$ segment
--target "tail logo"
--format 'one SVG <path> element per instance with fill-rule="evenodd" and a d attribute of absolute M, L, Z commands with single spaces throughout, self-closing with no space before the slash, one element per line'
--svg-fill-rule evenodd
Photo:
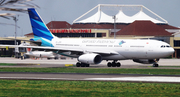
<path fill-rule="evenodd" d="M 126 43 L 126 42 L 122 40 L 123 41 L 119 42 L 119 45 L 121 45 L 125 43 Z"/>
<path fill-rule="evenodd" d="M 40 16 L 34 8 L 29 8 L 28 11 L 31 23 L 34 36 L 36 39 L 38 37 L 46 39 L 50 41 L 52 40 L 54 36 L 52 34 L 49 30 L 46 25 L 43 21 Z"/>

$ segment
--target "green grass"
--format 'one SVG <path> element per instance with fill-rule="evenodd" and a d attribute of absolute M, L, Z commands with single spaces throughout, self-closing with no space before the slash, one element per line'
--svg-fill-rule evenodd
<path fill-rule="evenodd" d="M 13 66 L 18 64 L 10 63 L 0 63 L 0 66 Z"/>
<path fill-rule="evenodd" d="M 149 74 L 166 75 L 180 75 L 180 70 L 178 69 L 131 69 L 115 68 L 75 68 L 71 67 L 55 68 L 5 68 L 1 67 L 0 70 L 0 72 L 39 72 L 44 73 L 42 72 L 47 73 L 94 73 L 111 74 Z"/>
<path fill-rule="evenodd" d="M 161 67 L 175 67 L 180 68 L 180 66 L 158 66 Z"/>
<path fill-rule="evenodd" d="M 54 97 L 65 97 L 69 96 L 76 97 L 110 97 L 108 96 L 115 97 L 137 97 L 141 96 L 146 97 L 151 97 L 158 96 L 165 97 L 163 96 L 175 97 L 180 96 L 180 91 L 179 93 L 180 88 L 180 84 L 175 84 L 147 83 L 133 83 L 113 82 L 105 82 L 85 81 L 53 81 L 33 80 L 0 80 L 0 95 L 6 97 L 22 97 L 26 96 L 33 97 L 45 97 L 49 96 Z"/>

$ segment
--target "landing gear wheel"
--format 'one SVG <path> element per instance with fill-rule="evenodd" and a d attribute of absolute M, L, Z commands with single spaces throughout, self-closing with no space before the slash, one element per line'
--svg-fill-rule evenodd
<path fill-rule="evenodd" d="M 159 66 L 156 62 L 155 64 L 154 62 L 153 67 L 158 67 Z"/>
<path fill-rule="evenodd" d="M 86 64 L 85 67 L 89 67 L 89 64 Z"/>
<path fill-rule="evenodd" d="M 76 65 L 76 67 L 89 67 L 89 64 L 77 62 Z"/>
<path fill-rule="evenodd" d="M 86 64 L 85 63 L 81 63 L 81 67 L 85 67 Z"/>
<path fill-rule="evenodd" d="M 56 60 L 59 58 L 57 57 L 53 58 Z"/>
<path fill-rule="evenodd" d="M 76 65 L 76 67 L 80 67 L 81 65 L 81 63 L 77 62 Z"/>
<path fill-rule="evenodd" d="M 120 67 L 121 65 L 121 63 L 119 62 L 116 61 L 118 60 L 114 60 L 112 63 L 110 62 L 107 63 L 107 66 L 110 67 Z"/>
<path fill-rule="evenodd" d="M 23 60 L 23 56 L 21 56 L 21 60 Z"/>
<path fill-rule="evenodd" d="M 107 64 L 108 67 L 111 67 L 112 65 L 111 61 L 110 63 L 109 61 Z"/>
<path fill-rule="evenodd" d="M 116 66 L 119 67 L 122 65 L 118 62 L 117 64 L 116 62 Z"/>
<path fill-rule="evenodd" d="M 116 67 L 116 63 L 114 62 L 112 62 L 112 67 Z"/>

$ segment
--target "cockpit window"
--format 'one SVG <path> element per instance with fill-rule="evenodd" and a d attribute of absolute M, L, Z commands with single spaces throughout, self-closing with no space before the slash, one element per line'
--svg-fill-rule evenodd
<path fill-rule="evenodd" d="M 167 45 L 162 45 L 161 48 L 169 48 L 171 46 Z"/>

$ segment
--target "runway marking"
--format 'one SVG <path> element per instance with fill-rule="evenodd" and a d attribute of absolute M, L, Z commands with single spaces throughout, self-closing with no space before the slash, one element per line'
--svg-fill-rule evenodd
<path fill-rule="evenodd" d="M 159 77 L 155 76 L 150 76 L 152 77 L 123 77 L 107 78 L 84 78 L 80 79 L 68 78 L 50 78 L 34 77 L 0 77 L 0 79 L 23 79 L 27 80 L 25 79 L 30 80 L 30 79 L 35 80 L 81 80 L 88 81 L 86 80 L 91 81 L 123 81 L 138 82 L 142 82 L 140 81 L 145 82 L 166 82 L 171 83 L 176 82 L 180 83 L 180 77 L 169 77 L 157 76 Z"/>
<path fill-rule="evenodd" d="M 28 79 L 39 80 L 66 80 L 64 79 L 68 80 L 72 80 L 69 78 L 46 78 L 32 77 L 0 77 L 0 79 L 26 79 L 30 80 Z"/>
<path fill-rule="evenodd" d="M 71 66 L 73 66 L 73 64 L 65 64 L 66 67 Z"/>
<path fill-rule="evenodd" d="M 104 80 L 109 81 L 137 81 L 152 82 L 180 82 L 180 77 L 164 77 L 160 76 L 156 77 L 157 76 L 152 76 L 150 77 L 124 77 L 110 78 L 87 78 L 84 80 L 99 80 L 106 81 Z"/>

